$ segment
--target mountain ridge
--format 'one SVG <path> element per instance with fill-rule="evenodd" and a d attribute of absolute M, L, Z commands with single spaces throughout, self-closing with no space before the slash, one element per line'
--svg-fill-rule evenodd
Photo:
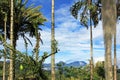
<path fill-rule="evenodd" d="M 75 61 L 68 63 L 61 61 L 55 64 L 55 68 L 59 67 L 56 65 L 58 64 L 62 64 L 63 67 L 77 67 L 75 68 L 86 66 L 88 64 L 84 61 Z M 44 69 L 49 70 L 50 70 L 51 64 L 49 63 L 44 63 L 43 65 Z"/>

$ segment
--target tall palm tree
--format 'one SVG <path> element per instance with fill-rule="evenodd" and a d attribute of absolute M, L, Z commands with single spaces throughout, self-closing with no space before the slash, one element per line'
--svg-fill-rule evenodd
<path fill-rule="evenodd" d="M 40 8 L 40 6 L 37 7 L 31 6 L 26 7 L 27 0 L 23 1 L 24 0 L 15 0 L 14 3 L 15 3 L 14 6 L 14 10 L 15 10 L 14 15 L 15 19 L 14 22 L 14 47 L 16 46 L 16 42 L 19 38 L 19 36 L 21 36 L 27 39 L 28 41 L 28 39 L 25 34 L 28 33 L 29 33 L 30 38 L 31 37 L 35 36 L 35 30 L 36 28 L 40 29 L 38 26 L 43 24 L 44 20 L 45 22 L 46 20 L 43 15 L 39 12 Z M 9 14 L 10 13 L 9 8 L 9 3 L 7 3 L 3 5 L 0 5 L 1 6 L 3 7 L 5 11 Z M 7 38 L 11 38 L 9 37 L 10 29 L 9 31 L 10 27 L 9 22 L 7 24 Z M 3 32 L 2 24 L 0 24 L 0 28 Z M 8 19 L 9 21 L 9 16 Z M 1 33 L 2 35 L 2 32 Z"/>
<path fill-rule="evenodd" d="M 91 58 L 90 63 L 90 71 L 91 69 L 90 73 L 91 75 L 90 76 L 90 80 L 93 80 L 93 42 L 92 35 L 93 37 L 92 30 L 92 20 L 91 16 L 92 18 L 91 14 L 91 10 L 89 11 L 90 13 L 90 54 Z M 91 6 L 92 2 L 91 4 L 91 0 L 89 0 L 89 6 Z"/>
<path fill-rule="evenodd" d="M 116 30 L 115 31 L 116 27 L 116 4 L 114 0 L 102 0 L 102 14 L 103 28 L 104 38 L 105 52 L 105 79 L 108 80 L 113 80 L 112 63 L 111 52 L 112 41 L 112 38 Z M 111 13 L 113 14 L 108 14 Z"/>
<path fill-rule="evenodd" d="M 14 31 L 15 40 L 14 38 L 15 42 L 14 40 L 15 44 L 17 39 L 18 41 L 19 36 L 21 36 L 27 39 L 27 37 L 23 34 L 29 33 L 30 38 L 31 37 L 35 36 L 36 32 L 36 28 L 38 28 L 39 31 L 40 28 L 38 26 L 43 24 L 44 20 L 45 22 L 46 20 L 43 15 L 39 12 L 40 6 L 36 7 L 30 6 L 27 8 L 25 6 L 27 2 L 22 2 L 22 0 L 18 0 L 20 1 L 16 4 L 18 5 L 15 5 L 16 13 L 15 17 L 16 19 L 14 24 L 15 26 L 15 33 Z M 17 44 L 13 45 L 16 46 L 16 45 Z"/>
<path fill-rule="evenodd" d="M 54 28 L 55 24 L 54 19 L 54 0 L 52 0 L 52 14 L 51 12 L 52 16 L 51 29 L 51 55 L 52 53 L 51 58 L 51 80 L 55 80 L 55 43 L 54 45 L 55 41 L 55 32 Z"/>
<path fill-rule="evenodd" d="M 14 39 L 13 34 L 14 30 L 13 32 L 14 28 L 13 30 L 14 26 L 13 28 L 14 23 L 13 20 L 14 20 L 13 17 L 14 9 L 13 11 L 14 7 L 14 3 L 13 5 L 14 1 L 12 0 L 10 2 L 10 44 L 13 48 L 13 41 Z M 15 71 L 14 73 L 15 68 L 14 65 L 15 65 L 14 62 L 14 54 L 13 50 L 10 50 L 10 73 L 9 71 L 10 75 L 9 73 L 9 79 L 11 80 L 15 80 L 15 74 L 14 76 Z"/>
<path fill-rule="evenodd" d="M 39 11 L 40 7 L 28 6 L 30 7 L 25 7 L 27 2 L 27 0 L 24 2 L 22 1 L 24 0 L 15 0 L 14 3 L 15 3 L 14 6 L 14 17 L 15 19 L 13 25 L 14 25 L 14 29 L 13 36 L 14 36 L 13 43 L 14 46 L 12 47 L 16 48 L 16 42 L 19 38 L 19 36 L 23 36 L 22 37 L 30 42 L 30 41 L 26 36 L 25 34 L 28 33 L 30 33 L 28 34 L 32 37 L 35 36 L 35 32 L 36 28 L 40 29 L 39 28 L 38 26 L 43 24 L 44 20 L 45 22 L 46 20 L 43 16 Z M 7 14 L 10 14 L 9 5 L 9 0 L 5 0 L 6 2 L 2 1 L 1 4 L 0 3 L 0 8 L 3 8 Z M 8 15 L 7 30 L 7 38 L 11 39 L 10 38 L 10 36 L 9 38 L 11 32 L 10 31 L 10 20 L 9 22 L 10 18 L 8 17 L 11 15 Z M 4 30 L 2 26 L 4 25 L 2 24 L 0 24 L 1 34 L 5 31 Z M 2 18 L 0 18 L 1 22 L 3 21 Z M 5 4 L 3 6 L 2 2 Z"/>
<path fill-rule="evenodd" d="M 90 76 L 90 80 L 93 80 L 93 43 L 92 34 L 93 36 L 92 31 L 92 26 L 94 23 L 95 28 L 98 23 L 98 20 L 101 18 L 97 16 L 101 13 L 100 9 L 101 10 L 100 6 L 99 3 L 100 5 L 100 0 L 97 1 L 99 2 L 95 2 L 91 0 L 85 0 L 83 1 L 79 1 L 74 4 L 71 8 L 72 9 L 70 9 L 73 16 L 77 19 L 78 17 L 78 11 L 81 10 L 80 23 L 87 28 L 88 28 L 88 22 L 90 22 L 90 57 L 91 55 L 90 59 L 91 57 L 90 64 L 90 71 L 91 75 Z"/>

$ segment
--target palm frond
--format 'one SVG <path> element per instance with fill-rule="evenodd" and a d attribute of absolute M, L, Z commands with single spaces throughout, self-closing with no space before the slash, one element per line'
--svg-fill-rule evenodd
<path fill-rule="evenodd" d="M 101 0 L 96 1 L 92 1 L 92 3 L 93 4 L 89 5 L 88 0 L 81 0 L 75 3 L 74 4 L 73 6 L 72 4 L 72 8 L 71 6 L 70 11 L 73 17 L 76 19 L 78 18 L 78 13 L 80 13 L 80 21 L 81 25 L 82 25 L 88 29 L 88 22 L 90 18 L 89 19 L 90 15 L 94 26 L 95 28 L 98 23 L 101 17 Z"/>
<path fill-rule="evenodd" d="M 77 2 L 73 5 L 72 6 L 70 9 L 70 11 L 73 17 L 76 19 L 78 18 L 78 12 L 82 6 L 83 3 L 80 1 Z"/>

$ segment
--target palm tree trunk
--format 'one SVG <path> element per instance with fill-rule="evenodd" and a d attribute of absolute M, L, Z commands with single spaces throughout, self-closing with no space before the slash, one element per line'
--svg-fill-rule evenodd
<path fill-rule="evenodd" d="M 6 72 L 5 74 L 6 70 L 6 47 L 4 47 L 4 56 L 3 69 L 3 80 L 6 80 Z M 5 12 L 4 16 L 5 14 L 4 23 L 4 39 L 6 43 L 6 26 L 7 18 L 7 14 Z"/>
<path fill-rule="evenodd" d="M 117 64 L 115 63 L 117 63 L 116 59 L 117 61 L 116 56 L 116 31 L 115 29 L 114 36 L 114 80 L 117 80 Z"/>
<path fill-rule="evenodd" d="M 116 7 L 115 2 L 114 0 L 102 0 L 102 14 L 103 28 L 104 38 L 105 52 L 105 79 L 108 80 L 113 80 L 112 64 L 111 52 L 112 42 L 113 33 L 114 33 L 116 25 L 116 10 L 115 5 Z"/>
<path fill-rule="evenodd" d="M 92 25 L 91 20 L 90 18 L 90 51 L 91 61 L 90 59 L 91 62 L 90 67 L 90 71 L 91 75 L 90 76 L 90 80 L 93 80 L 93 46 L 92 33 L 92 27 L 91 23 Z"/>
<path fill-rule="evenodd" d="M 35 51 L 35 57 L 36 61 L 38 61 L 39 53 L 40 41 L 40 33 L 38 33 L 38 28 L 36 31 L 36 45 L 34 49 Z"/>
<path fill-rule="evenodd" d="M 92 34 L 93 36 L 92 31 L 92 24 L 91 13 L 91 9 L 90 12 L 90 54 L 91 58 L 90 63 L 90 80 L 93 80 L 93 45 Z M 89 5 L 93 4 L 92 3 L 92 0 L 89 0 Z"/>
<path fill-rule="evenodd" d="M 14 25 L 13 20 L 13 0 L 11 0 L 10 5 L 10 44 L 12 48 L 13 46 L 13 39 L 14 41 L 13 34 L 13 23 Z M 14 72 L 15 74 L 14 69 L 15 69 L 14 66 L 14 55 L 13 50 L 10 50 L 10 68 L 9 77 L 10 79 L 8 80 L 14 80 L 15 78 Z"/>
<path fill-rule="evenodd" d="M 52 25 L 51 30 L 51 55 L 52 53 L 51 58 L 51 80 L 55 80 L 55 44 L 54 46 L 55 37 L 54 24 L 55 26 L 54 19 L 54 0 L 52 0 L 52 20 L 51 27 Z"/>

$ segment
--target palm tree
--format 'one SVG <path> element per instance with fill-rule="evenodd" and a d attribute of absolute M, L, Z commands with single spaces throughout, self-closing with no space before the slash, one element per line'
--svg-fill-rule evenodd
<path fill-rule="evenodd" d="M 30 38 L 31 37 L 36 36 L 36 29 L 37 27 L 39 31 L 39 28 L 41 30 L 38 26 L 43 24 L 44 20 L 45 22 L 46 20 L 40 12 L 39 13 L 40 6 L 36 7 L 31 6 L 27 8 L 25 7 L 26 3 L 25 1 L 23 4 L 22 0 L 20 0 L 16 6 L 15 9 L 16 9 L 16 13 L 15 17 L 17 20 L 16 19 L 14 24 L 15 26 L 15 33 L 14 31 L 15 41 L 14 41 L 16 44 L 16 40 L 20 37 L 18 36 L 21 36 L 27 39 L 28 41 L 28 38 L 23 34 L 29 33 Z M 17 44 L 13 45 L 16 46 L 16 45 Z"/>
<path fill-rule="evenodd" d="M 93 37 L 92 30 L 92 20 L 91 16 L 92 18 L 91 14 L 91 10 L 89 11 L 90 13 L 90 54 L 91 58 L 90 63 L 90 71 L 91 69 L 90 73 L 91 75 L 90 76 L 90 80 L 93 80 L 93 42 L 92 35 Z M 91 4 L 91 0 L 89 0 L 89 6 L 91 6 L 92 2 Z"/>
<path fill-rule="evenodd" d="M 43 15 L 39 12 L 40 6 L 36 7 L 32 6 L 25 7 L 27 2 L 27 0 L 23 2 L 23 0 L 17 0 L 13 2 L 15 3 L 14 6 L 14 11 L 15 9 L 14 16 L 15 20 L 14 21 L 14 47 L 16 47 L 16 42 L 19 38 L 19 36 L 21 36 L 27 40 L 29 41 L 25 34 L 28 33 L 29 33 L 30 38 L 31 37 L 35 36 L 35 30 L 36 28 L 40 29 L 38 26 L 43 24 L 44 20 L 45 22 L 46 20 Z M 7 3 L 3 5 L 0 5 L 1 6 L 4 8 L 5 5 L 5 12 L 9 14 L 10 13 L 9 8 L 9 3 Z M 9 38 L 10 28 L 9 22 L 7 24 L 7 38 Z M 0 29 L 4 29 L 2 27 L 2 24 L 0 24 Z M 8 19 L 9 20 L 9 16 Z M 1 33 L 2 35 L 2 32 Z"/>
<path fill-rule="evenodd" d="M 39 11 L 40 7 L 36 7 L 30 6 L 26 8 L 25 6 L 27 2 L 27 0 L 24 2 L 22 1 L 24 0 L 17 0 L 13 2 L 15 3 L 14 6 L 14 18 L 15 18 L 14 22 L 13 26 L 14 24 L 14 30 L 13 37 L 14 35 L 13 44 L 14 50 L 16 47 L 16 42 L 19 38 L 19 36 L 21 36 L 25 39 L 23 40 L 28 40 L 30 43 L 30 41 L 26 36 L 25 34 L 28 33 L 30 33 L 28 34 L 32 37 L 34 36 L 36 32 L 35 31 L 37 28 L 40 29 L 38 26 L 38 25 L 42 25 L 45 20 L 46 22 L 46 20 L 43 16 Z M 2 7 L 4 11 L 8 14 L 10 14 L 9 6 L 9 2 L 6 0 L 7 1 L 3 3 L 7 5 L 3 5 L 2 3 L 3 1 L 1 2 L 0 7 L 1 9 Z M 10 38 L 10 36 L 9 38 L 11 32 L 10 31 L 10 23 L 9 25 L 10 21 L 9 23 L 10 18 L 8 17 L 11 15 L 8 15 L 7 30 L 7 38 L 11 39 Z M 1 33 L 2 35 L 3 31 L 3 24 L 0 24 L 0 28 L 2 32 Z M 2 21 L 3 21 L 1 17 L 0 19 Z"/>
<path fill-rule="evenodd" d="M 14 26 L 13 28 L 14 23 L 13 20 L 13 15 L 14 11 L 13 8 L 14 10 L 13 4 L 14 6 L 13 1 L 14 0 L 11 0 L 10 3 L 10 44 L 13 48 L 13 41 L 14 39 L 13 34 L 13 30 Z M 15 80 L 15 75 L 14 74 L 15 72 L 14 71 L 15 69 L 14 64 L 15 66 L 14 61 L 14 54 L 13 50 L 10 50 L 10 70 L 9 79 L 11 80 Z"/>
<path fill-rule="evenodd" d="M 90 80 L 93 80 L 93 45 L 92 34 L 93 36 L 92 31 L 92 22 L 96 28 L 97 23 L 98 25 L 98 20 L 101 18 L 97 16 L 101 13 L 100 9 L 101 10 L 100 6 L 99 3 L 100 5 L 100 0 L 97 1 L 99 2 L 95 2 L 91 0 L 85 0 L 83 1 L 79 1 L 74 4 L 71 8 L 70 10 L 72 15 L 77 19 L 78 17 L 78 12 L 79 10 L 83 11 L 79 14 L 81 14 L 80 19 L 80 23 L 87 28 L 88 28 L 88 20 L 90 23 L 90 54 L 91 58 L 90 63 L 90 69 L 91 75 L 90 76 Z M 88 15 L 89 13 L 89 17 Z"/>
<path fill-rule="evenodd" d="M 103 28 L 104 38 L 105 52 L 105 79 L 108 80 L 113 80 L 113 77 L 112 72 L 113 74 L 112 70 L 112 66 L 111 53 L 112 39 L 113 36 L 116 30 L 115 31 L 116 27 L 116 4 L 114 0 L 102 0 L 102 14 Z M 112 13 L 113 14 L 108 14 L 108 13 Z"/>
<path fill-rule="evenodd" d="M 54 28 L 55 24 L 54 19 L 54 0 L 52 0 L 52 14 L 51 12 L 52 16 L 51 29 L 51 55 L 52 53 L 51 58 L 51 80 L 55 80 L 55 55 L 56 49 L 55 51 L 56 48 L 54 42 L 55 44 L 55 32 Z"/>

